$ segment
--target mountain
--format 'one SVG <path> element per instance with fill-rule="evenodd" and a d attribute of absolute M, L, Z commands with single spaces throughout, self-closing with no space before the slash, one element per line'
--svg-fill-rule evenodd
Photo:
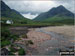
<path fill-rule="evenodd" d="M 72 20 L 73 22 L 74 14 L 65 8 L 65 7 L 61 5 L 55 8 L 53 8 L 47 12 L 42 13 L 34 19 L 32 20 L 37 21 L 52 22 L 57 22 L 55 21 L 59 22 L 63 21 L 64 23 L 65 19 L 67 21 Z"/>
<path fill-rule="evenodd" d="M 1 3 L 1 20 L 9 20 L 7 19 L 12 20 L 16 22 L 21 22 L 21 21 L 25 22 L 29 20 L 30 19 L 28 19 L 24 17 L 17 11 L 8 7 L 2 0 Z"/>

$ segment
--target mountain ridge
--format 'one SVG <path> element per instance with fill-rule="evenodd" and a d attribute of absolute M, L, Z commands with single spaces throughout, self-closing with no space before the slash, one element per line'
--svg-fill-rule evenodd
<path fill-rule="evenodd" d="M 55 8 L 56 7 L 54 7 L 48 11 L 41 14 L 32 20 L 37 21 L 43 21 L 49 18 L 51 18 L 57 15 L 59 15 L 59 17 L 62 16 L 66 17 L 64 16 L 69 17 L 70 17 L 74 18 L 74 14 L 65 8 L 65 7 L 61 5 Z"/>
<path fill-rule="evenodd" d="M 12 9 L 6 4 L 2 1 L 1 2 L 1 20 L 6 20 L 4 21 L 8 20 L 12 20 L 16 22 L 20 22 L 23 21 L 24 22 L 29 21 L 29 19 L 24 17 L 25 16 L 23 16 L 17 11 L 13 9 Z"/>

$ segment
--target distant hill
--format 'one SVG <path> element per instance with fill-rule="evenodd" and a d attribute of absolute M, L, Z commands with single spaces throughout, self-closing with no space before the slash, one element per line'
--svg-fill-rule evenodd
<path fill-rule="evenodd" d="M 65 7 L 61 5 L 55 8 L 53 8 L 47 12 L 43 13 L 42 13 L 34 19 L 32 20 L 37 21 L 52 22 L 61 22 L 59 23 L 63 22 L 64 23 L 65 22 L 72 23 L 74 20 L 74 14 L 65 8 Z M 70 21 L 71 21 L 72 22 L 70 22 Z"/>
<path fill-rule="evenodd" d="M 17 11 L 8 7 L 2 0 L 1 3 L 1 20 L 9 20 L 7 19 L 12 20 L 19 23 L 19 22 L 23 21 L 21 22 L 25 22 L 30 21 L 30 20 L 24 17 Z"/>

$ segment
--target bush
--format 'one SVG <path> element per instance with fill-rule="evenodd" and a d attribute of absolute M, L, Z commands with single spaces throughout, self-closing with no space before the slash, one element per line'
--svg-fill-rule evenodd
<path fill-rule="evenodd" d="M 9 30 L 5 28 L 1 28 L 1 37 L 3 37 L 7 38 L 11 35 L 10 34 Z"/>
<path fill-rule="evenodd" d="M 29 44 L 33 44 L 33 43 L 30 39 L 28 42 Z"/>
<path fill-rule="evenodd" d="M 11 38 L 14 40 L 18 40 L 16 39 L 20 36 L 14 35 L 10 35 L 10 39 Z"/>
<path fill-rule="evenodd" d="M 3 40 L 5 41 L 1 41 L 1 47 L 7 46 L 8 45 L 12 43 L 8 40 Z"/>
<path fill-rule="evenodd" d="M 25 55 L 26 54 L 23 48 L 19 49 L 19 55 Z"/>
<path fill-rule="evenodd" d="M 15 56 L 12 52 L 9 52 L 9 55 L 14 55 Z"/>
<path fill-rule="evenodd" d="M 10 47 L 10 51 L 12 52 L 16 52 L 18 50 L 14 49 L 16 48 Z"/>
<path fill-rule="evenodd" d="M 22 35 L 23 38 L 28 38 L 27 35 Z"/>

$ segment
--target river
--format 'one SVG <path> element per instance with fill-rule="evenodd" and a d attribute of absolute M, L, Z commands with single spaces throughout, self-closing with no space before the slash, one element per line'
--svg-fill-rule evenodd
<path fill-rule="evenodd" d="M 74 43 L 69 41 L 72 40 L 67 38 L 69 36 L 63 36 L 65 35 L 58 34 L 54 32 L 48 32 L 43 30 L 39 28 L 39 29 L 34 30 L 38 32 L 44 32 L 42 33 L 49 34 L 51 37 L 51 39 L 38 44 L 38 46 L 37 50 L 38 50 L 40 55 L 59 55 L 59 51 L 60 49 L 71 50 L 71 49 L 67 47 L 74 46 Z M 36 54 L 35 53 L 35 55 L 36 55 Z"/>
<path fill-rule="evenodd" d="M 51 32 L 47 31 L 42 30 L 44 29 L 38 28 L 40 29 L 35 29 L 36 32 L 41 32 L 47 34 L 51 36 L 51 39 L 49 40 L 43 41 L 45 42 L 38 43 L 37 48 L 35 49 L 31 48 L 27 48 L 30 50 L 31 50 L 32 55 L 52 55 L 50 56 L 54 55 L 57 56 L 55 55 L 59 56 L 59 52 L 60 48 L 62 51 L 63 49 L 66 50 L 74 50 L 67 47 L 69 47 L 74 46 L 74 42 L 69 41 L 75 39 L 73 38 L 68 38 L 68 36 L 60 34 L 53 32 L 49 31 Z M 24 48 L 25 47 L 25 45 L 21 45 L 22 48 L 23 46 L 24 49 L 26 49 L 26 48 Z M 20 44 L 18 44 L 19 46 L 20 46 Z"/>

